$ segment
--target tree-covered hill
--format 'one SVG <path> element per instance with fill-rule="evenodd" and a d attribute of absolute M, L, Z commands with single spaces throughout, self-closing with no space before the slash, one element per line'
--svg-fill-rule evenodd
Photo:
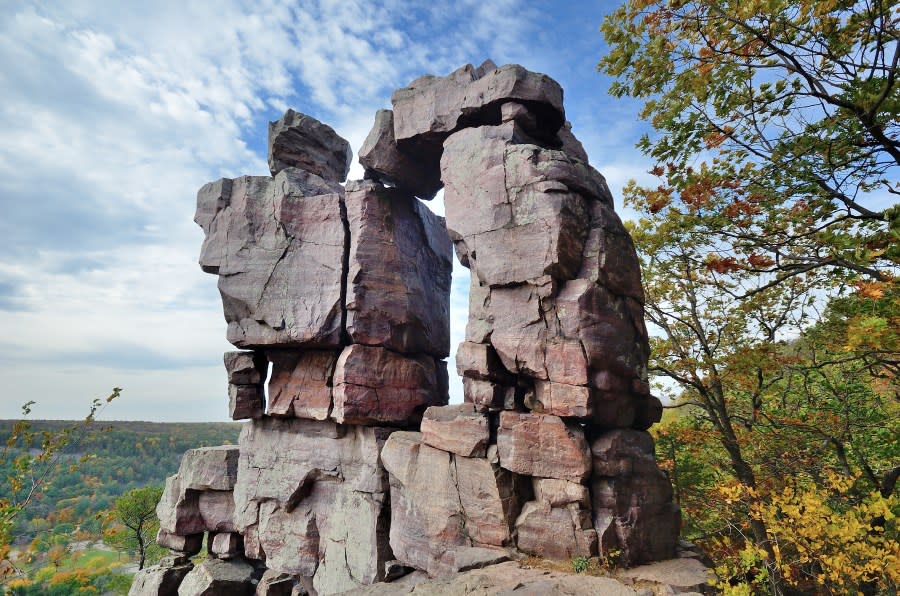
<path fill-rule="evenodd" d="M 109 510 L 118 496 L 131 489 L 149 484 L 162 484 L 166 477 L 176 473 L 182 455 L 186 450 L 203 446 L 236 443 L 242 425 L 238 423 L 163 423 L 122 421 L 98 423 L 90 434 L 73 440 L 37 496 L 17 518 L 14 533 L 15 543 L 42 542 L 47 535 L 80 530 L 89 534 L 98 535 L 102 521 L 96 514 Z M 45 430 L 53 433 L 72 426 L 72 421 L 39 421 L 32 421 L 32 428 L 38 438 Z M 0 425 L 0 445 L 5 444 L 16 422 L 12 420 L 1 420 Z M 6 457 L 0 464 L 0 478 L 12 475 L 15 457 Z"/>

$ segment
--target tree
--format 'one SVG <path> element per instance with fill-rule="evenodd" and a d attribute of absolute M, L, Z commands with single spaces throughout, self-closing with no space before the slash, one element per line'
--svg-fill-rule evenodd
<path fill-rule="evenodd" d="M 143 569 L 149 553 L 155 546 L 155 536 L 159 528 L 159 522 L 156 515 L 156 506 L 162 496 L 163 488 L 159 486 L 146 486 L 130 490 L 117 499 L 112 513 L 115 520 L 124 526 L 124 530 L 120 532 L 113 532 L 110 536 L 114 542 L 132 552 L 136 552 L 139 558 L 139 569 Z"/>
<path fill-rule="evenodd" d="M 833 0 L 628 0 L 602 24 L 610 50 L 598 67 L 616 78 L 609 92 L 645 100 L 641 114 L 656 130 L 637 144 L 656 164 L 650 172 L 662 181 L 656 188 L 629 183 L 624 197 L 643 217 L 632 229 L 642 259 L 648 318 L 656 330 L 650 372 L 669 381 L 656 387 L 676 399 L 689 415 L 660 434 L 660 458 L 675 476 L 737 484 L 715 516 L 695 521 L 694 527 L 733 542 L 732 567 L 776 595 L 803 581 L 827 581 L 821 562 L 785 564 L 779 545 L 790 543 L 779 521 L 796 494 L 826 502 L 835 515 L 869 516 L 871 534 L 888 532 L 899 468 L 880 428 L 896 433 L 900 349 L 896 275 L 900 261 L 900 208 L 896 204 L 900 166 L 898 62 L 900 55 L 897 13 L 892 3 Z M 858 589 L 868 593 L 880 578 L 857 568 Z M 831 473 L 853 479 L 845 494 L 828 487 Z M 702 496 L 679 490 L 683 503 L 702 502 L 713 494 L 712 485 Z M 857 510 L 874 489 L 880 504 Z M 707 475 L 697 470 L 697 460 L 709 468 Z M 858 540 L 872 547 L 865 531 Z"/>
<path fill-rule="evenodd" d="M 21 513 L 39 498 L 53 475 L 58 472 L 68 449 L 76 447 L 89 438 L 96 428 L 96 416 L 121 393 L 121 388 L 114 388 L 105 400 L 93 399 L 88 413 L 83 420 L 57 430 L 46 430 L 39 433 L 34 432 L 28 417 L 35 402 L 28 402 L 22 406 L 22 418 L 15 423 L 0 452 L 0 466 L 8 470 L 4 478 L 0 479 L 0 577 L 15 573 L 17 568 L 9 561 L 10 543 L 16 522 Z M 68 469 L 75 469 L 89 460 L 91 456 L 85 455 L 75 460 L 69 460 Z"/>
<path fill-rule="evenodd" d="M 617 79 L 610 88 L 611 94 L 645 99 L 642 115 L 659 134 L 642 138 L 638 146 L 658 164 L 652 172 L 663 180 L 658 188 L 632 188 L 632 196 L 639 206 L 651 212 L 677 211 L 691 215 L 697 232 L 705 234 L 716 247 L 709 260 L 725 270 L 740 268 L 767 275 L 767 283 L 776 284 L 799 275 L 857 274 L 877 283 L 891 282 L 900 262 L 900 208 L 896 204 L 900 166 L 900 87 L 897 80 L 900 55 L 900 19 L 893 2 L 836 0 L 630 0 L 605 19 L 602 29 L 610 49 L 598 67 Z"/>

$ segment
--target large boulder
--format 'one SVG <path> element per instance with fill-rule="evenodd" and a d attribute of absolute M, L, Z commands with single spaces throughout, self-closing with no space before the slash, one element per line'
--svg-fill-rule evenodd
<path fill-rule="evenodd" d="M 196 221 L 206 233 L 199 262 L 204 271 L 218 274 L 229 341 L 237 347 L 258 348 L 267 346 L 321 348 L 340 346 L 343 313 L 342 288 L 344 271 L 345 227 L 341 208 L 342 186 L 302 170 L 287 167 L 273 178 L 245 176 L 233 180 L 223 179 L 206 185 L 198 191 Z"/>
<path fill-rule="evenodd" d="M 391 431 L 383 428 L 341 426 L 329 421 L 265 418 L 247 423 L 239 438 L 241 451 L 235 495 L 237 530 L 243 534 L 245 556 L 265 562 L 266 567 L 280 573 L 311 577 L 318 593 L 330 594 L 382 580 L 385 562 L 392 559 L 388 542 L 387 476 L 379 458 L 384 441 Z"/>
<path fill-rule="evenodd" d="M 579 483 L 589 475 L 591 458 L 584 432 L 579 425 L 565 422 L 557 416 L 507 411 L 501 411 L 499 419 L 499 428 L 497 432 L 497 444 L 501 466 L 515 473 L 536 477 L 561 479 Z"/>
<path fill-rule="evenodd" d="M 426 571 L 432 576 L 457 571 L 463 560 L 484 557 L 484 552 L 480 550 L 473 554 L 469 549 L 496 549 L 510 544 L 513 536 L 512 529 L 519 507 L 516 477 L 485 459 L 458 456 L 423 444 L 421 433 L 400 431 L 390 436 L 382 453 L 382 460 L 390 475 L 391 507 L 390 544 L 396 558 L 405 565 Z"/>
<path fill-rule="evenodd" d="M 279 417 L 292 417 L 324 420 L 328 418 L 331 412 L 332 400 L 332 380 L 338 355 L 337 351 L 311 350 L 304 351 L 294 350 L 267 350 L 266 355 L 272 364 L 272 373 L 268 383 L 268 415 Z"/>
<path fill-rule="evenodd" d="M 347 332 L 352 342 L 373 346 L 380 346 L 406 354 L 430 354 L 441 359 L 449 354 L 449 301 L 452 264 L 452 247 L 443 218 L 435 215 L 410 194 L 369 181 L 348 183 L 345 202 L 350 233 L 346 306 L 347 310 L 346 322 Z"/>
<path fill-rule="evenodd" d="M 477 68 L 467 65 L 444 77 L 429 75 L 417 78 L 406 87 L 394 91 L 391 98 L 394 114 L 394 132 L 396 141 L 403 149 L 405 144 L 439 143 L 450 133 L 463 127 L 484 124 L 500 124 L 502 104 L 511 101 L 529 106 L 538 116 L 538 128 L 553 137 L 564 122 L 563 93 L 559 84 L 546 75 L 535 73 L 515 64 L 498 67 L 489 60 Z"/>
<path fill-rule="evenodd" d="M 337 362 L 334 378 L 334 400 L 332 418 L 341 424 L 388 424 L 405 425 L 417 423 L 428 406 L 447 404 L 448 398 L 448 382 L 445 362 L 427 355 L 405 356 L 384 348 L 355 344 L 345 348 Z"/>
<path fill-rule="evenodd" d="M 157 565 L 148 567 L 135 573 L 128 595 L 131 596 L 176 596 L 181 583 L 194 567 L 190 561 L 179 560 L 171 557 Z"/>
<path fill-rule="evenodd" d="M 295 167 L 317 175 L 328 181 L 340 183 L 346 180 L 353 154 L 348 141 L 339 136 L 331 127 L 309 116 L 289 109 L 280 119 L 269 123 L 268 134 L 268 162 L 272 176 L 289 167 Z"/>
<path fill-rule="evenodd" d="M 234 509 L 232 492 L 237 476 L 239 446 L 226 445 L 188 450 L 182 458 L 178 474 L 168 478 L 160 501 L 156 509 L 162 531 L 160 535 L 165 537 L 166 533 L 182 536 L 188 536 L 208 531 L 232 531 Z"/>
<path fill-rule="evenodd" d="M 425 200 L 431 200 L 442 186 L 438 164 L 436 160 L 423 159 L 414 152 L 407 153 L 399 150 L 394 137 L 394 125 L 393 112 L 389 110 L 377 110 L 373 127 L 359 151 L 359 160 L 366 170 L 366 177 L 377 180 Z"/>
<path fill-rule="evenodd" d="M 192 570 L 185 576 L 178 589 L 178 596 L 253 596 L 261 573 L 247 562 L 241 559 L 233 559 L 227 560 L 212 558 L 208 558 Z"/>
<path fill-rule="evenodd" d="M 636 430 L 618 429 L 601 433 L 591 441 L 592 463 L 591 490 L 594 527 L 597 532 L 601 552 L 605 554 L 614 549 L 620 551 L 621 563 L 630 566 L 674 557 L 680 528 L 680 511 L 672 501 L 673 491 L 668 479 L 655 462 L 653 439 L 648 433 Z"/>
<path fill-rule="evenodd" d="M 426 444 L 439 449 L 465 457 L 485 457 L 490 435 L 488 416 L 479 412 L 474 404 L 459 404 L 447 406 L 429 407 L 425 412 L 421 425 L 422 441 Z"/>

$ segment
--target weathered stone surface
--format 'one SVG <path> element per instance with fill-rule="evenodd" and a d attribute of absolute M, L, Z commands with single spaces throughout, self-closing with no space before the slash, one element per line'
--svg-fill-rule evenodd
<path fill-rule="evenodd" d="M 339 346 L 342 312 L 342 280 L 345 234 L 340 203 L 343 189 L 337 184 L 296 168 L 287 168 L 273 178 L 244 176 L 233 180 L 222 180 L 205 185 L 198 193 L 196 220 L 206 235 L 200 257 L 201 268 L 210 273 L 217 273 L 228 330 L 228 341 L 239 347 L 289 346 L 322 348 Z"/>
<path fill-rule="evenodd" d="M 589 162 L 588 156 L 582 144 L 572 132 L 571 129 L 572 127 L 570 122 L 566 121 L 557 133 L 559 140 L 562 145 L 562 150 L 573 158 L 581 161 L 586 164 Z"/>
<path fill-rule="evenodd" d="M 497 435 L 497 443 L 501 467 L 523 475 L 569 480 L 577 483 L 586 478 L 590 470 L 590 454 L 583 430 L 576 424 L 566 423 L 557 416 L 503 411 L 500 415 L 500 424 Z"/>
<path fill-rule="evenodd" d="M 235 528 L 234 523 L 234 503 L 232 491 L 203 491 L 198 494 L 198 507 L 205 531 L 213 532 L 233 532 Z"/>
<path fill-rule="evenodd" d="M 329 421 L 265 418 L 247 423 L 240 437 L 241 454 L 235 491 L 236 523 L 244 538 L 246 557 L 264 560 L 267 567 L 279 572 L 312 578 L 317 591 L 322 594 L 336 593 L 381 579 L 385 561 L 393 559 L 388 545 L 387 520 L 387 478 L 380 462 L 381 445 L 391 430 L 371 427 L 343 427 Z"/>
<path fill-rule="evenodd" d="M 193 563 L 187 562 L 176 565 L 159 565 L 148 567 L 136 573 L 129 591 L 129 596 L 175 596 L 178 592 L 179 585 L 194 567 Z"/>
<path fill-rule="evenodd" d="M 331 412 L 332 398 L 332 380 L 338 353 L 334 351 L 269 350 L 265 353 L 272 364 L 272 374 L 268 384 L 268 415 L 280 417 L 293 417 L 326 420 Z"/>
<path fill-rule="evenodd" d="M 183 489 L 228 491 L 233 489 L 237 475 L 239 452 L 239 447 L 234 445 L 223 445 L 192 449 L 185 452 L 180 463 L 178 475 Z"/>
<path fill-rule="evenodd" d="M 229 398 L 229 415 L 232 420 L 240 420 L 263 417 L 264 413 L 264 402 L 265 398 L 263 389 L 261 385 L 244 385 L 230 384 L 228 388 Z"/>
<path fill-rule="evenodd" d="M 309 116 L 289 109 L 280 119 L 269 123 L 268 136 L 268 161 L 270 170 L 273 176 L 288 167 L 296 167 L 317 175 L 326 180 L 340 183 L 346 179 L 353 155 L 349 142 L 342 138 L 329 126 Z"/>
<path fill-rule="evenodd" d="M 591 416 L 593 409 L 591 394 L 591 389 L 588 387 L 555 383 L 547 381 L 535 380 L 535 407 L 531 407 L 532 411 L 566 417 L 574 417 L 585 418 Z"/>
<path fill-rule="evenodd" d="M 382 596 L 413 593 L 417 596 L 579 596 L 589 595 L 616 596 L 637 596 L 635 590 L 612 578 L 591 576 L 583 574 L 569 574 L 538 567 L 526 567 L 517 562 L 506 562 L 449 576 L 408 585 L 395 583 L 377 584 L 349 592 L 346 596 Z"/>
<path fill-rule="evenodd" d="M 232 351 L 224 353 L 224 363 L 226 370 L 229 384 L 248 385 L 257 385 L 264 382 L 267 374 L 267 365 L 265 357 L 261 352 L 247 351 Z"/>
<path fill-rule="evenodd" d="M 603 391 L 631 390 L 634 379 L 646 378 L 646 364 L 649 351 L 647 342 L 638 335 L 632 316 L 624 299 L 616 296 L 601 286 L 588 280 L 577 279 L 566 282 L 560 290 L 555 302 L 557 311 L 565 316 L 559 316 L 562 334 L 567 337 L 578 338 L 583 345 L 592 374 L 590 382 L 592 386 Z"/>
<path fill-rule="evenodd" d="M 345 348 L 337 362 L 334 378 L 334 403 L 332 418 L 341 424 L 365 424 L 378 423 L 405 424 L 417 422 L 421 415 L 428 406 L 446 404 L 448 400 L 446 364 L 426 355 L 404 356 L 380 347 L 372 347 L 355 344 Z"/>
<path fill-rule="evenodd" d="M 207 531 L 220 531 L 231 528 L 232 509 L 230 504 L 231 492 L 237 476 L 238 446 L 218 446 L 188 450 L 182 458 L 178 474 L 168 478 L 162 497 L 156 509 L 162 530 L 169 533 L 186 536 Z"/>
<path fill-rule="evenodd" d="M 426 410 L 421 423 L 422 442 L 427 445 L 465 457 L 484 457 L 490 436 L 490 431 L 487 416 L 478 412 L 473 404 L 459 404 L 446 406 L 430 407 Z"/>
<path fill-rule="evenodd" d="M 464 377 L 463 382 L 464 399 L 465 403 L 470 403 L 480 411 L 507 409 L 516 409 L 516 388 L 502 385 L 493 382 Z"/>
<path fill-rule="evenodd" d="M 204 561 L 185 576 L 178 589 L 178 596 L 253 596 L 258 578 L 258 574 L 252 565 L 241 559 L 226 560 L 209 558 Z"/>
<path fill-rule="evenodd" d="M 359 151 L 359 160 L 366 170 L 366 177 L 388 184 L 425 200 L 431 200 L 442 186 L 437 160 L 423 160 L 413 152 L 409 153 L 400 151 L 397 146 L 394 136 L 393 110 L 377 110 L 373 127 Z"/>
<path fill-rule="evenodd" d="M 500 104 L 509 100 L 528 105 L 537 116 L 541 130 L 547 130 L 554 135 L 564 121 L 563 96 L 561 86 L 545 75 L 531 72 L 518 65 L 508 65 L 498 68 L 490 60 L 477 68 L 467 65 L 445 77 L 426 75 L 415 80 L 406 87 L 392 93 L 395 138 L 402 147 L 404 140 L 442 140 L 443 136 L 465 125 L 496 124 L 500 122 Z"/>
<path fill-rule="evenodd" d="M 515 144 L 515 123 L 500 126 L 463 129 L 445 140 L 441 164 L 448 229 L 459 250 L 466 255 L 470 267 L 482 283 L 495 287 L 524 282 L 548 274 L 560 279 L 573 278 L 580 266 L 589 217 L 584 196 L 566 186 L 566 181 L 576 178 L 575 163 L 562 152 L 528 144 Z M 473 262 L 471 254 L 479 256 Z"/>
<path fill-rule="evenodd" d="M 584 255 L 578 277 L 599 283 L 615 294 L 630 297 L 642 304 L 644 299 L 639 263 L 631 237 L 610 204 L 598 201 L 590 203 L 590 226 L 584 249 Z M 641 310 L 639 319 L 643 322 L 643 314 Z"/>
<path fill-rule="evenodd" d="M 382 461 L 390 474 L 391 496 L 390 544 L 396 558 L 405 564 L 426 571 L 431 575 L 451 572 L 457 565 L 455 550 L 459 548 L 505 546 L 511 541 L 511 526 L 518 511 L 518 502 L 514 476 L 483 459 L 462 457 L 422 444 L 420 433 L 396 432 L 387 440 L 382 455 Z"/>
<path fill-rule="evenodd" d="M 590 506 L 590 498 L 588 488 L 581 484 L 553 478 L 532 478 L 532 485 L 536 501 L 546 504 L 552 507 L 561 507 L 571 504 L 576 504 L 586 511 Z"/>
<path fill-rule="evenodd" d="M 502 382 L 509 382 L 511 377 L 504 367 L 496 353 L 490 344 L 465 341 L 459 344 L 456 354 L 456 362 L 457 372 L 460 376 L 475 379 Z"/>
<path fill-rule="evenodd" d="M 452 247 L 443 218 L 435 215 L 409 194 L 370 181 L 348 182 L 346 197 L 347 214 L 350 232 L 349 265 L 347 289 L 347 332 L 354 343 L 382 346 L 402 353 L 415 354 L 425 353 L 442 358 L 449 354 L 449 302 L 452 261 Z"/>
<path fill-rule="evenodd" d="M 622 552 L 621 559 L 624 564 L 630 566 L 674 557 L 680 525 L 680 511 L 672 502 L 672 489 L 668 479 L 655 463 L 652 437 L 647 433 L 635 430 L 618 429 L 602 433 L 592 441 L 593 469 L 591 484 L 594 525 L 598 535 L 602 553 L 614 548 Z"/>
<path fill-rule="evenodd" d="M 517 546 L 523 552 L 550 559 L 565 560 L 580 556 L 589 557 L 597 554 L 597 534 L 592 525 L 590 511 L 582 509 L 576 502 L 562 507 L 551 507 L 549 503 L 532 501 L 525 504 L 516 522 Z"/>
<path fill-rule="evenodd" d="M 157 533 L 156 538 L 156 542 L 158 545 L 181 554 L 188 557 L 193 556 L 201 551 L 204 535 L 200 533 L 188 535 L 179 535 L 168 532 L 160 528 Z"/>
<path fill-rule="evenodd" d="M 243 553 L 243 543 L 241 535 L 235 532 L 229 531 L 224 532 L 210 534 L 209 543 L 209 552 L 216 557 L 222 559 L 231 559 Z"/>
<path fill-rule="evenodd" d="M 255 596 L 291 596 L 292 591 L 297 583 L 297 579 L 293 576 L 275 571 L 268 568 L 263 574 L 256 588 Z"/>

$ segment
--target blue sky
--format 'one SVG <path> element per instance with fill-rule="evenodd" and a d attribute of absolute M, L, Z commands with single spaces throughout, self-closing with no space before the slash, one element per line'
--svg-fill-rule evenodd
<path fill-rule="evenodd" d="M 267 173 L 265 150 L 266 124 L 290 107 L 329 123 L 358 150 L 378 108 L 389 107 L 391 91 L 426 73 L 443 75 L 469 62 L 517 63 L 557 79 L 565 90 L 567 118 L 616 195 L 629 178 L 645 179 L 650 165 L 633 146 L 646 127 L 635 118 L 639 105 L 607 96 L 608 80 L 594 69 L 605 49 L 598 25 L 616 2 L 492 1 L 314 1 L 120 2 L 97 1 L 37 2 L 0 0 L 0 233 L 4 239 L 0 252 L 0 418 L 16 417 L 23 402 L 35 400 L 35 418 L 83 417 L 92 398 L 106 396 L 114 385 L 125 388 L 121 398 L 104 413 L 105 418 L 171 421 L 226 420 L 227 396 L 221 354 L 229 348 L 214 275 L 203 274 L 196 263 L 203 234 L 192 221 L 196 190 L 205 182 L 224 176 Z M 458 267 L 452 300 L 454 345 L 461 339 L 465 321 L 467 271 Z M 354 162 L 350 178 L 360 178 L 363 169 Z M 454 399 L 461 400 L 458 382 L 454 384 Z M 443 213 L 438 199 L 428 206 Z"/>

